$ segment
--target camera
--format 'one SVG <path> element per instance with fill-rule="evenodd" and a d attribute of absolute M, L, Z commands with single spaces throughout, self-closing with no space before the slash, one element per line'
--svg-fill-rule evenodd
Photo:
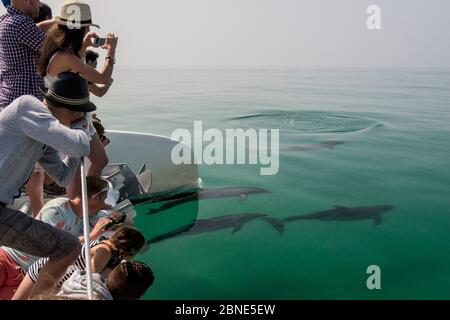
<path fill-rule="evenodd" d="M 110 217 L 111 221 L 105 228 L 105 230 L 107 230 L 113 226 L 116 225 L 121 224 L 127 221 L 133 221 L 137 214 L 130 200 L 127 199 L 118 204 L 112 208 L 107 211 L 111 214 L 115 212 L 119 213 L 120 217 L 115 219 L 111 218 Z"/>
<path fill-rule="evenodd" d="M 106 39 L 104 38 L 95 38 L 94 43 L 96 46 L 101 47 L 105 45 L 106 41 Z"/>

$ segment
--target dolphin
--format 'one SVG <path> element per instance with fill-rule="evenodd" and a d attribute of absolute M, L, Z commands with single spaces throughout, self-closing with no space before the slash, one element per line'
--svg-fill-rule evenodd
<path fill-rule="evenodd" d="M 251 194 L 271 193 L 270 191 L 263 189 L 259 188 L 239 187 L 233 188 L 214 188 L 200 189 L 197 191 L 189 193 L 180 194 L 179 197 L 173 196 L 168 197 L 170 198 L 159 198 L 158 202 L 168 200 L 168 202 L 155 209 L 150 209 L 148 213 L 151 214 L 156 214 L 163 211 L 170 209 L 181 204 L 202 199 L 212 199 L 234 197 L 238 196 L 242 200 L 244 200 Z M 150 202 L 155 202 L 157 201 L 147 201 Z"/>
<path fill-rule="evenodd" d="M 227 215 L 206 219 L 201 219 L 166 233 L 153 238 L 147 241 L 147 244 L 151 244 L 171 238 L 182 236 L 188 236 L 218 231 L 226 229 L 232 229 L 232 234 L 240 231 L 244 225 L 252 221 L 265 217 L 265 214 L 257 213 L 242 213 L 244 214 Z"/>
<path fill-rule="evenodd" d="M 271 225 L 280 235 L 280 236 L 284 234 L 285 230 L 285 223 L 281 220 L 276 218 L 266 216 L 261 218 L 261 219 Z"/>
<path fill-rule="evenodd" d="M 325 141 L 327 142 L 316 144 L 295 145 L 293 145 L 283 149 L 280 150 L 282 151 L 312 151 L 322 149 L 332 149 L 337 145 L 343 144 L 346 142 L 342 141 Z"/>
<path fill-rule="evenodd" d="M 334 206 L 334 209 L 316 212 L 308 214 L 292 216 L 281 220 L 288 223 L 300 220 L 311 220 L 334 221 L 349 221 L 372 220 L 374 221 L 374 226 L 379 225 L 382 221 L 381 216 L 386 213 L 392 210 L 395 207 L 391 205 L 382 205 L 378 206 L 357 207 L 349 208 L 342 206 Z"/>

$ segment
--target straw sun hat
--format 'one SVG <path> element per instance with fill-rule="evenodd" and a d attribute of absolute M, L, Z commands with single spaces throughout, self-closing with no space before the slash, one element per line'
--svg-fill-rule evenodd
<path fill-rule="evenodd" d="M 60 16 L 55 17 L 58 24 L 63 25 L 74 28 L 79 28 L 83 27 L 92 26 L 100 28 L 97 24 L 92 23 L 92 16 L 90 6 L 86 3 L 76 0 L 66 0 L 60 11 Z"/>

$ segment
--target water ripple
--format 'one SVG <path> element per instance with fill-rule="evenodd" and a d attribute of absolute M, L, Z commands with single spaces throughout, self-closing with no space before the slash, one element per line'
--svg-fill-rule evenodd
<path fill-rule="evenodd" d="M 270 128 L 279 129 L 283 131 L 291 131 L 307 133 L 348 133 L 362 131 L 383 125 L 372 119 L 353 115 L 333 114 L 321 112 L 269 112 L 230 118 L 229 120 L 239 122 L 238 127 L 255 128 Z"/>

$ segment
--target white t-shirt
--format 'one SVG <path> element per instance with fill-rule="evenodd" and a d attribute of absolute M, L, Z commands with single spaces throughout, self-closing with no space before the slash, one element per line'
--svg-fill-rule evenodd
<path fill-rule="evenodd" d="M 57 228 L 68 232 L 78 237 L 83 235 L 83 219 L 78 217 L 72 209 L 69 203 L 69 198 L 57 198 L 48 202 L 41 210 L 36 218 Z M 3 247 L 3 248 L 14 260 L 18 264 L 26 271 L 33 263 L 39 259 L 39 257 L 35 257 L 14 249 Z M 90 225 L 92 229 L 100 218 L 107 216 L 104 212 L 90 217 Z"/>

